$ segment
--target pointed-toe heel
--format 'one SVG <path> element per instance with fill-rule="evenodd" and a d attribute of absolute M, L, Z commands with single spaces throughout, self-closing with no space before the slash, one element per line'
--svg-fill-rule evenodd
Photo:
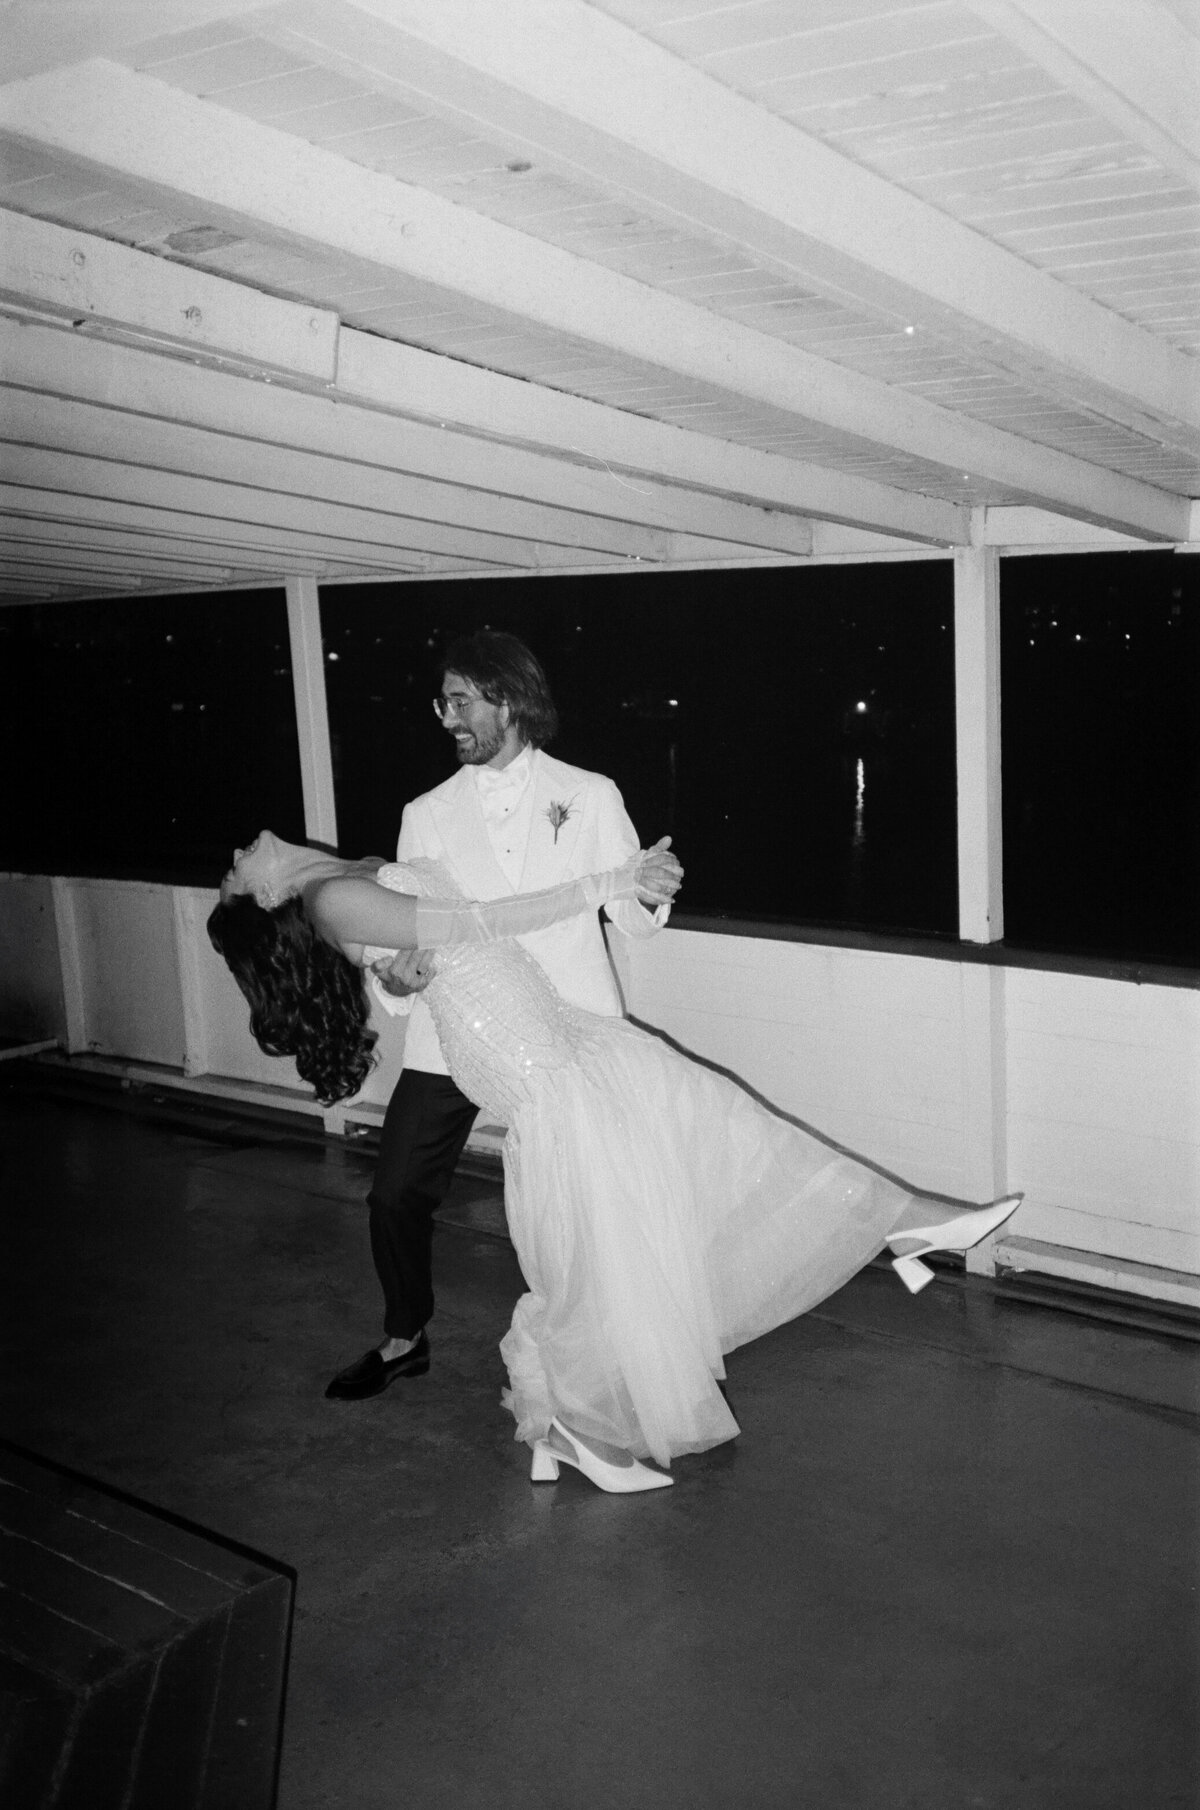
<path fill-rule="evenodd" d="M 935 1271 L 913 1254 L 893 1257 L 892 1267 L 910 1293 L 917 1294 L 934 1279 Z M 927 1251 L 933 1250 L 931 1245 L 921 1247 Z"/>
<path fill-rule="evenodd" d="M 597 1487 L 608 1493 L 632 1493 L 672 1486 L 674 1478 L 633 1459 L 627 1467 L 610 1464 L 586 1446 L 555 1419 L 550 1424 L 571 1450 L 567 1451 L 551 1445 L 547 1439 L 538 1439 L 533 1448 L 531 1482 L 557 1481 L 561 1464 L 575 1467 Z"/>
<path fill-rule="evenodd" d="M 1003 1198 L 983 1208 L 969 1210 L 938 1225 L 898 1229 L 888 1237 L 893 1250 L 898 1242 L 913 1242 L 917 1249 L 893 1257 L 892 1266 L 910 1293 L 917 1294 L 932 1281 L 935 1273 L 921 1258 L 937 1251 L 964 1253 L 998 1230 L 1015 1213 L 1024 1195 L 1019 1193 Z"/>
<path fill-rule="evenodd" d="M 545 1440 L 537 1440 L 533 1447 L 532 1456 L 531 1481 L 536 1482 L 557 1481 L 559 1474 L 559 1466 L 557 1458 L 552 1449 Z"/>

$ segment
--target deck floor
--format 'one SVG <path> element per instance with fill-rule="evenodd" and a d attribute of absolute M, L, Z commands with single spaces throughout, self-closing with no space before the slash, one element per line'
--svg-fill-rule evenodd
<path fill-rule="evenodd" d="M 604 1497 L 575 1474 L 536 1488 L 500 1404 L 499 1342 L 521 1283 L 493 1177 L 460 1173 L 437 1238 L 432 1372 L 361 1405 L 324 1401 L 327 1376 L 375 1340 L 378 1309 L 363 1207 L 370 1153 L 323 1142 L 296 1128 L 141 1096 L 47 1090 L 13 1068 L 0 1083 L 4 1143 L 0 1435 L 295 1566 L 298 1580 L 279 1810 L 1011 1810 L 1178 1810 L 1198 1804 L 1198 1345 L 1152 1326 L 1101 1321 L 999 1296 L 985 1281 L 949 1276 L 912 1300 L 884 1267 L 869 1269 L 821 1309 L 733 1356 L 728 1385 L 743 1437 L 678 1465 L 676 1488 L 633 1499 Z"/>

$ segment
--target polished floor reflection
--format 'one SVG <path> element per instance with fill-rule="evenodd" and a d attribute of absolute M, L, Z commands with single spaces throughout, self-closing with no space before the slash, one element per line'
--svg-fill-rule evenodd
<path fill-rule="evenodd" d="M 299 1575 L 279 1810 L 1080 1810 L 1182 1810 L 1197 1803 L 1198 1404 L 1196 1327 L 1145 1315 L 1098 1320 L 950 1274 L 912 1300 L 884 1267 L 868 1270 L 822 1308 L 732 1357 L 729 1388 L 744 1433 L 736 1444 L 678 1464 L 676 1488 L 629 1499 L 602 1497 L 574 1473 L 536 1489 L 497 1400 L 503 1378 L 497 1347 L 520 1285 L 493 1176 L 461 1172 L 438 1235 L 432 1372 L 360 1405 L 324 1401 L 327 1376 L 372 1341 L 377 1309 L 362 1206 L 370 1152 L 320 1141 L 302 1128 L 114 1089 L 33 1086 L 9 1066 L 0 1096 L 4 1140 L 0 1435 L 294 1565 Z"/>

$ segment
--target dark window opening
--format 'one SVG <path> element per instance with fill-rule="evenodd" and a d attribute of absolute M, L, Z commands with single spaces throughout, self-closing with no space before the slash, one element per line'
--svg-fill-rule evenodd
<path fill-rule="evenodd" d="M 1016 946 L 1191 966 L 1200 960 L 1200 563 L 1193 557 L 1141 552 L 1007 559 L 1001 568 L 1005 941 Z"/>
<path fill-rule="evenodd" d="M 215 884 L 227 868 L 232 847 L 268 825 L 289 838 L 303 840 L 304 822 L 285 598 L 281 590 L 27 606 L 0 612 L 0 698 L 6 791 L 1 862 L 9 870 Z"/>
<path fill-rule="evenodd" d="M 323 587 L 322 613 L 340 841 L 344 853 L 392 853 L 404 803 L 450 775 L 454 749 L 430 709 L 438 656 L 453 635 L 485 624 L 519 634 L 542 660 L 561 713 L 562 731 L 549 753 L 614 778 L 643 840 L 671 833 L 686 867 L 688 913 L 954 935 L 957 922 L 952 568 L 942 561 L 870 566 L 420 585 Z"/>

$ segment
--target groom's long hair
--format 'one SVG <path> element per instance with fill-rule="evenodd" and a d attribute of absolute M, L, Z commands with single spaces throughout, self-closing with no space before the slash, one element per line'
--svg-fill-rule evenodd
<path fill-rule="evenodd" d="M 441 661 L 441 678 L 451 671 L 472 682 L 489 704 L 508 704 L 510 717 L 522 740 L 539 749 L 558 733 L 558 715 L 543 668 L 528 647 L 512 634 L 486 629 L 458 638 L 448 647 Z"/>

